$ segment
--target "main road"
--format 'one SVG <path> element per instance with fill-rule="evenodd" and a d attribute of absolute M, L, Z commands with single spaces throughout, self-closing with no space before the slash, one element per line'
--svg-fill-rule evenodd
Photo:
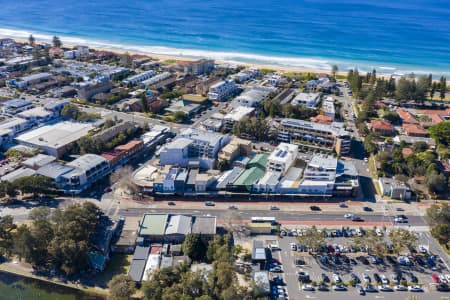
<path fill-rule="evenodd" d="M 309 225 L 313 223 L 317 223 L 317 225 L 335 226 L 342 225 L 364 226 L 365 225 L 373 226 L 377 223 L 387 225 L 392 224 L 394 217 L 382 214 L 360 213 L 359 216 L 364 219 L 364 222 L 354 222 L 344 217 L 343 213 L 323 212 L 303 212 L 289 211 L 249 210 L 214 209 L 215 208 L 195 209 L 163 208 L 148 208 L 137 208 L 119 209 L 118 215 L 126 217 L 139 217 L 146 213 L 164 213 L 181 214 L 202 215 L 217 216 L 219 223 L 237 222 L 244 222 L 249 220 L 253 217 L 275 217 L 279 223 L 289 225 Z M 409 222 L 404 224 L 395 224 L 401 226 L 428 226 L 423 217 L 410 215 L 408 218 Z"/>

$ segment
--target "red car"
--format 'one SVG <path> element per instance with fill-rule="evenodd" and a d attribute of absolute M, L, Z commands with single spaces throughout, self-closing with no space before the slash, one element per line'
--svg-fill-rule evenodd
<path fill-rule="evenodd" d="M 440 280 L 438 275 L 435 273 L 434 273 L 431 275 L 434 282 L 435 283 L 441 283 L 441 280 Z"/>

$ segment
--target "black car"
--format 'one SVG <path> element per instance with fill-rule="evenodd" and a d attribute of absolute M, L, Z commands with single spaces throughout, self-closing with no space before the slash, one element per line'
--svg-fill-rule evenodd
<path fill-rule="evenodd" d="M 343 256 L 341 257 L 344 262 L 344 263 L 349 264 L 350 263 L 350 259 L 346 256 Z"/>
<path fill-rule="evenodd" d="M 310 206 L 311 211 L 321 211 L 321 208 L 317 206 Z"/>
<path fill-rule="evenodd" d="M 369 285 L 365 287 L 365 292 L 371 293 L 375 293 L 379 291 L 372 285 Z"/>
<path fill-rule="evenodd" d="M 359 285 L 358 284 L 357 288 L 359 295 L 365 295 L 366 293 L 363 287 Z"/>
<path fill-rule="evenodd" d="M 175 206 L 176 205 L 175 202 L 170 201 L 169 203 L 168 201 L 168 205 L 171 206 Z"/>
<path fill-rule="evenodd" d="M 417 283 L 418 282 L 418 278 L 412 273 L 410 273 L 410 281 L 414 283 Z"/>
<path fill-rule="evenodd" d="M 350 275 L 351 277 L 355 283 L 356 284 L 360 283 L 360 280 L 356 274 L 352 273 Z"/>
<path fill-rule="evenodd" d="M 373 211 L 373 209 L 369 207 L 365 206 L 364 208 L 363 206 L 363 210 L 367 212 L 369 212 Z"/>
<path fill-rule="evenodd" d="M 331 281 L 330 280 L 328 276 L 324 273 L 322 273 L 321 276 L 322 277 L 322 281 L 327 282 Z"/>
<path fill-rule="evenodd" d="M 354 222 L 363 222 L 364 221 L 361 217 L 355 216 L 353 216 L 351 220 Z"/>
<path fill-rule="evenodd" d="M 318 291 L 329 291 L 329 287 L 326 285 L 320 285 L 317 287 Z"/>
<path fill-rule="evenodd" d="M 373 274 L 374 280 L 378 283 L 376 284 L 381 284 L 382 282 L 381 278 L 380 277 L 377 273 L 375 273 Z"/>
<path fill-rule="evenodd" d="M 449 292 L 450 290 L 449 286 L 445 283 L 440 283 L 436 285 L 436 290 L 442 292 Z"/>

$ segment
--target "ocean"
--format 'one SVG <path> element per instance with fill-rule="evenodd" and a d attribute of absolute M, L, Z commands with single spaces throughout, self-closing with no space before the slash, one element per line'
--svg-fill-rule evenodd
<path fill-rule="evenodd" d="M 27 38 L 31 32 L 39 39 L 49 40 L 54 34 L 60 36 L 63 42 L 72 44 L 79 43 L 106 48 L 190 57 L 207 57 L 228 61 L 322 70 L 329 70 L 336 63 L 341 71 L 356 67 L 362 71 L 369 71 L 376 68 L 379 73 L 416 73 L 450 74 L 450 0 L 337 0 L 247 0 L 243 1 L 207 0 L 76 0 L 22 0 L 18 1 L 0 0 L 0 35 Z"/>

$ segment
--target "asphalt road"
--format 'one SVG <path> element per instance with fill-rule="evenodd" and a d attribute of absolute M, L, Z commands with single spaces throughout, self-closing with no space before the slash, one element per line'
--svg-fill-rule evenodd
<path fill-rule="evenodd" d="M 182 214 L 205 215 L 215 216 L 220 220 L 225 221 L 229 220 L 240 221 L 238 220 L 244 221 L 249 220 L 253 217 L 264 216 L 276 217 L 277 221 L 283 224 L 283 221 L 295 221 L 299 222 L 306 221 L 325 221 L 346 222 L 350 221 L 343 216 L 345 212 L 339 213 L 331 213 L 313 212 L 309 213 L 290 211 L 249 210 L 223 210 L 211 208 L 207 208 L 199 210 L 171 208 L 164 209 L 146 208 L 130 208 L 128 209 L 122 209 L 117 213 L 122 216 L 141 216 L 145 213 L 153 212 Z M 364 222 L 352 222 L 356 225 L 362 225 L 366 222 L 390 222 L 393 218 L 380 214 L 362 213 L 358 215 L 366 221 Z M 426 223 L 421 216 L 408 216 L 409 220 L 409 224 L 397 224 L 400 226 L 426 226 Z"/>

